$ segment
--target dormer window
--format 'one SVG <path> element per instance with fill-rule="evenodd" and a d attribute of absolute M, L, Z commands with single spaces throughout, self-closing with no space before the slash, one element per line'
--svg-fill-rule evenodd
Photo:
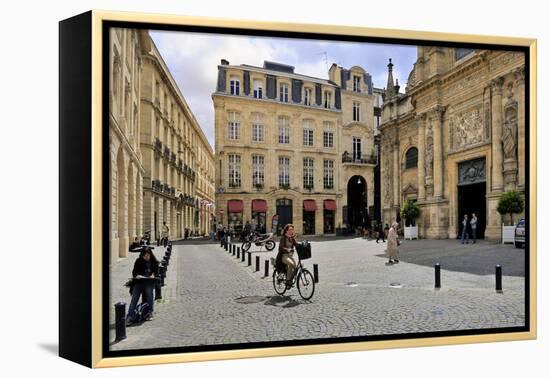
<path fill-rule="evenodd" d="M 230 79 L 230 94 L 232 95 L 239 96 L 240 94 L 240 82 L 238 78 L 234 77 Z"/>
<path fill-rule="evenodd" d="M 304 105 L 309 106 L 311 106 L 312 90 L 311 88 L 306 88 L 304 91 Z"/>
<path fill-rule="evenodd" d="M 288 98 L 289 88 L 288 84 L 283 83 L 283 84 L 280 85 L 280 101 L 285 103 L 288 102 Z"/>
<path fill-rule="evenodd" d="M 332 93 L 329 91 L 325 91 L 324 94 L 324 107 L 325 109 L 329 109 L 331 108 L 332 98 Z"/>
<path fill-rule="evenodd" d="M 263 96 L 263 84 L 261 80 L 254 80 L 254 89 L 253 94 L 254 98 L 256 98 L 261 99 Z"/>
<path fill-rule="evenodd" d="M 360 93 L 361 91 L 361 86 L 360 81 L 361 83 L 361 77 L 359 76 L 353 76 L 353 91 L 357 93 Z"/>

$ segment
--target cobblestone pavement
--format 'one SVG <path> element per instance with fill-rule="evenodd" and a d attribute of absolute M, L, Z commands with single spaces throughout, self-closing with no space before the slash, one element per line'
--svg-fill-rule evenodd
<path fill-rule="evenodd" d="M 468 245 L 468 253 L 463 254 L 455 241 L 408 241 L 403 244 L 403 256 L 400 264 L 388 265 L 383 255 L 385 244 L 356 238 L 352 239 L 312 242 L 313 258 L 303 264 L 312 271 L 312 264 L 318 264 L 320 281 L 310 302 L 301 300 L 295 287 L 283 297 L 275 295 L 271 280 L 262 278 L 264 260 L 275 256 L 275 251 L 255 253 L 261 257 L 261 272 L 254 272 L 254 256 L 252 267 L 230 255 L 216 244 L 200 243 L 175 245 L 168 273 L 168 283 L 164 290 L 164 303 L 156 304 L 154 320 L 127 329 L 128 338 L 110 347 L 115 350 L 304 339 L 408 333 L 520 326 L 525 325 L 524 277 L 504 275 L 503 282 L 504 293 L 496 294 L 494 288 L 494 264 L 485 270 L 491 274 L 470 273 L 466 267 L 476 267 L 474 248 Z M 426 252 L 418 263 L 414 263 L 414 251 L 432 250 L 436 254 L 443 247 L 448 254 L 462 255 L 463 269 L 447 270 L 442 262 L 442 289 L 434 290 L 434 272 L 427 260 L 435 258 Z M 112 304 L 119 300 L 129 301 L 127 288 L 119 289 L 129 274 L 134 257 L 113 266 Z M 508 246 L 480 242 L 475 248 L 479 248 L 479 254 L 507 253 Z M 452 261 L 461 259 L 453 255 Z M 518 260 L 511 257 L 509 263 Z"/>

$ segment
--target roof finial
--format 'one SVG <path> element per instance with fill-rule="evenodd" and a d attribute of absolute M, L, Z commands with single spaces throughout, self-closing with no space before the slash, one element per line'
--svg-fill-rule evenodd
<path fill-rule="evenodd" d="M 390 98 L 394 96 L 395 94 L 395 88 L 392 70 L 393 72 L 393 65 L 392 60 L 393 59 L 389 58 L 389 62 L 387 66 L 388 68 L 388 77 L 386 89 L 386 98 Z"/>

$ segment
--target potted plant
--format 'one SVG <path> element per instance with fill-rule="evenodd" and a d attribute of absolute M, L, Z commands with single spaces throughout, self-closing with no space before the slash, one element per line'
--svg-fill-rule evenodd
<path fill-rule="evenodd" d="M 416 203 L 416 202 L 409 198 L 403 205 L 400 212 L 401 218 L 405 220 L 404 234 L 404 238 L 412 240 L 414 238 L 418 239 L 418 227 L 416 224 L 416 220 L 420 215 L 420 209 Z"/>
<path fill-rule="evenodd" d="M 510 225 L 504 225 L 504 221 L 502 224 L 502 243 L 510 242 L 513 243 L 514 239 L 515 226 L 513 220 L 513 214 L 517 214 L 523 212 L 524 208 L 524 199 L 522 195 L 514 190 L 513 190 L 502 193 L 499 199 L 497 206 L 497 210 L 502 216 L 508 214 L 509 214 L 510 218 Z"/>

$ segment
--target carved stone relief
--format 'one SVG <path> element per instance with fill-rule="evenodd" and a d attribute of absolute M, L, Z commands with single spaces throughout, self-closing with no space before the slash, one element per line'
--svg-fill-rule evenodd
<path fill-rule="evenodd" d="M 433 150 L 433 132 L 431 122 L 429 122 L 428 127 L 426 132 L 425 155 L 425 177 L 431 177 L 433 173 L 433 157 L 434 159 Z"/>
<path fill-rule="evenodd" d="M 504 108 L 504 120 L 502 136 L 502 142 L 504 158 L 506 160 L 517 160 L 517 130 L 518 128 L 517 111 L 518 102 L 513 99 L 513 87 L 512 83 L 509 83 L 507 89 L 507 101 Z"/>
<path fill-rule="evenodd" d="M 470 147 L 474 145 L 482 143 L 488 140 L 490 123 L 487 119 L 490 115 L 486 108 L 486 112 L 483 115 L 481 104 L 472 109 L 459 113 L 455 113 L 450 116 L 449 124 L 451 139 L 451 149 L 453 152 L 462 150 Z"/>

